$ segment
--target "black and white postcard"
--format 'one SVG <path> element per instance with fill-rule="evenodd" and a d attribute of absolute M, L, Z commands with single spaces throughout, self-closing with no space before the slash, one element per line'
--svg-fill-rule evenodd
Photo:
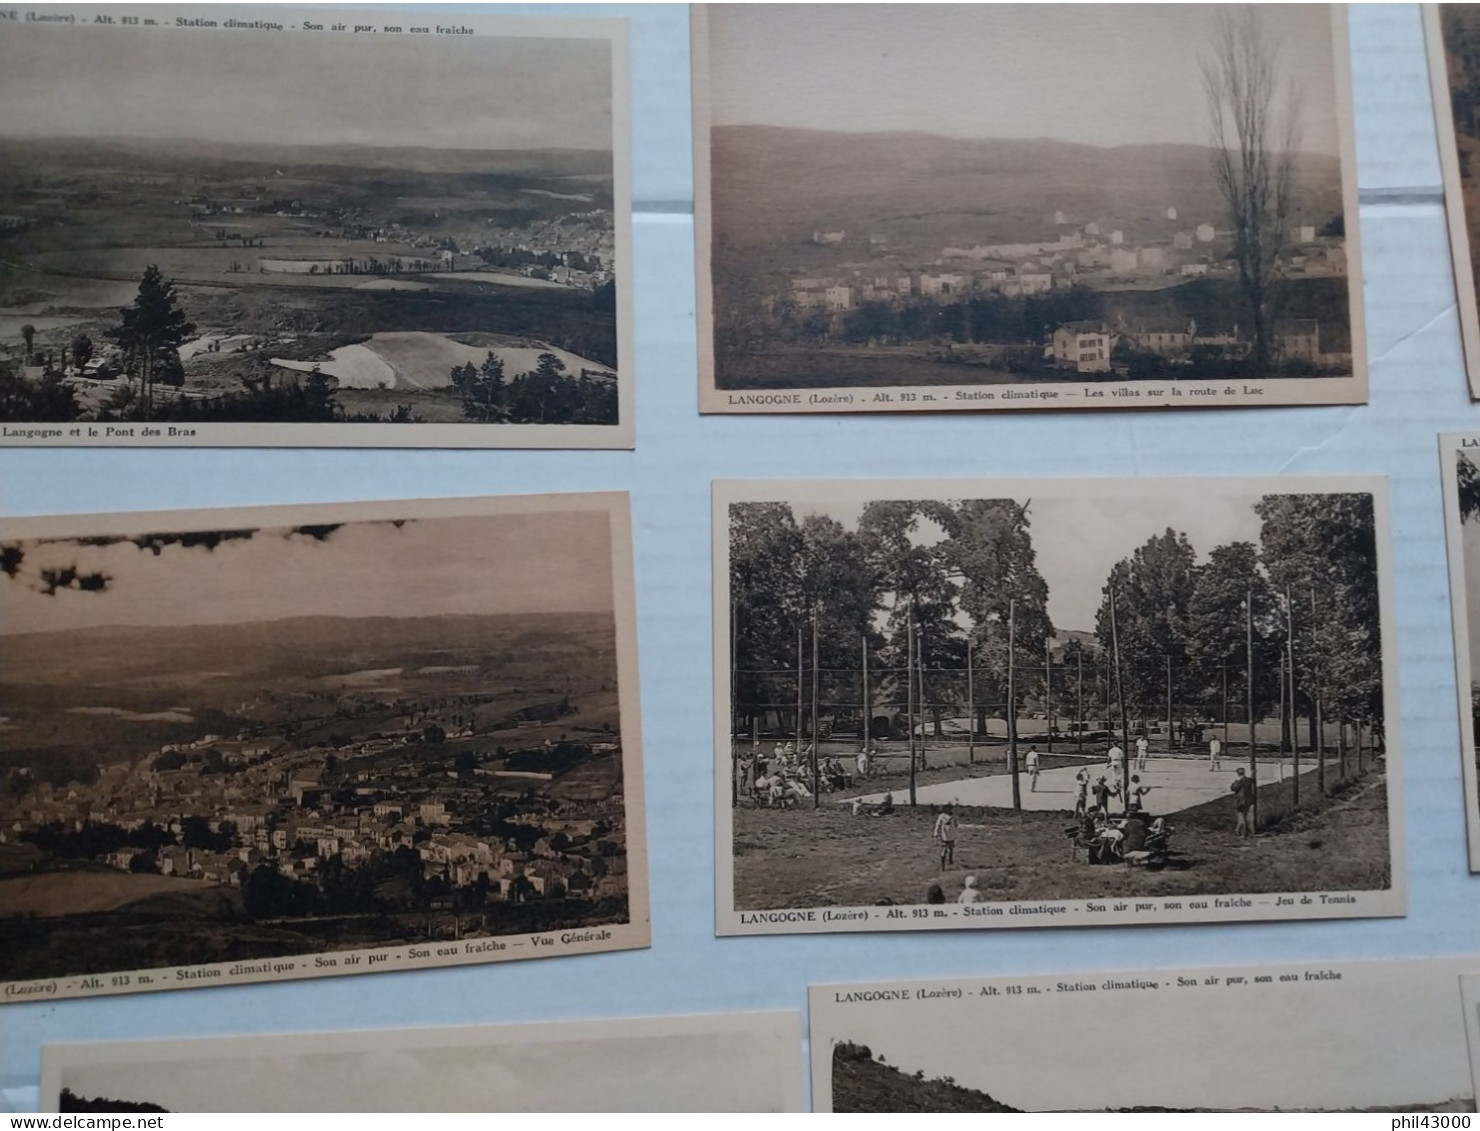
<path fill-rule="evenodd" d="M 1460 992 L 1461 974 L 1476 968 L 1473 957 L 1394 961 L 1292 962 L 1278 965 L 1123 971 L 811 987 L 810 1032 L 814 1110 L 828 1112 L 1332 1112 L 1452 1113 L 1476 1111 Z"/>
<path fill-rule="evenodd" d="M 630 448 L 633 443 L 627 22 L 381 6 L 375 10 L 110 5 L 26 7 L 0 23 L 0 444 L 10 445 Z"/>
<path fill-rule="evenodd" d="M 1480 309 L 1477 305 L 1476 267 L 1480 264 L 1480 184 L 1474 164 L 1480 144 L 1480 4 L 1445 3 L 1422 6 L 1434 106 L 1462 338 L 1472 398 L 1480 398 Z"/>
<path fill-rule="evenodd" d="M 626 495 L 607 493 L 0 520 L 0 1001 L 25 1001 L 507 960 L 647 946 L 649 940 L 630 531 Z"/>
<path fill-rule="evenodd" d="M 1119 4 L 715 4 L 696 7 L 693 30 L 701 410 L 714 413 L 912 411 L 1366 403 L 1367 386 L 1345 10 L 1343 5 Z"/>
<path fill-rule="evenodd" d="M 801 1018 L 798 1012 L 759 1012 L 426 1029 L 280 1034 L 228 1038 L 51 1045 L 43 1050 L 42 1110 L 59 1112 L 794 1112 L 802 1110 Z"/>
<path fill-rule="evenodd" d="M 1387 483 L 1376 476 L 1153 479 L 726 481 L 714 487 L 717 929 L 722 934 L 1063 926 L 1403 915 L 1406 910 Z"/>
<path fill-rule="evenodd" d="M 1480 669 L 1475 650 L 1480 649 L 1480 433 L 1442 435 L 1440 442 L 1457 683 L 1460 743 L 1471 872 L 1480 872 L 1480 768 L 1477 764 L 1476 732 L 1480 727 L 1480 688 L 1475 681 Z"/>

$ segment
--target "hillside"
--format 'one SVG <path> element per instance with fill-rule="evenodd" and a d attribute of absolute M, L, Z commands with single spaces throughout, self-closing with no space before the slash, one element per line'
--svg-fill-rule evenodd
<path fill-rule="evenodd" d="M 1050 140 L 960 139 L 917 133 L 841 133 L 762 126 L 728 126 L 711 130 L 715 240 L 740 246 L 807 240 L 816 227 L 834 230 L 864 227 L 898 241 L 933 246 L 1035 240 L 1053 236 L 1049 217 L 1056 209 L 1079 221 L 1113 219 L 1131 241 L 1164 221 L 1167 206 L 1177 207 L 1181 224 L 1220 220 L 1225 210 L 1213 179 L 1209 149 L 1192 145 L 1100 147 Z M 1336 158 L 1305 154 L 1298 158 L 1297 193 L 1306 222 L 1323 223 L 1342 208 L 1340 168 Z"/>
<path fill-rule="evenodd" d="M 843 1041 L 834 1047 L 832 1083 L 832 1111 L 841 1113 L 898 1112 L 1013 1113 L 1021 1110 L 996 1101 L 984 1092 L 959 1086 L 949 1079 L 925 1079 L 921 1076 L 912 1076 L 881 1060 L 875 1060 L 869 1047 Z"/>

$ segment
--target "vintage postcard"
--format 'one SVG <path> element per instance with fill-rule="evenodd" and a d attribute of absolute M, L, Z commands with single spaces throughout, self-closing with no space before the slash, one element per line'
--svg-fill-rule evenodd
<path fill-rule="evenodd" d="M 1425 4 L 1423 14 L 1440 155 L 1461 330 L 1472 398 L 1480 398 L 1480 315 L 1477 311 L 1476 241 L 1480 231 L 1480 180 L 1474 166 L 1480 147 L 1480 21 L 1480 4 Z"/>
<path fill-rule="evenodd" d="M 1460 973 L 1476 968 L 1473 957 L 1103 972 L 811 987 L 810 1032 L 814 1110 L 826 1112 L 1475 1112 L 1460 993 Z"/>
<path fill-rule="evenodd" d="M 11 1002 L 440 966 L 644 947 L 649 939 L 630 524 L 625 493 L 527 496 L 0 520 L 0 1001 Z"/>
<path fill-rule="evenodd" d="M 339 1112 L 362 1111 L 529 1112 L 797 1112 L 802 1110 L 801 1015 L 793 1011 L 616 1019 L 472 1027 L 285 1034 L 228 1038 L 51 1045 L 43 1049 L 42 1109 L 59 1112 Z"/>
<path fill-rule="evenodd" d="M 717 931 L 722 934 L 1066 926 L 1404 915 L 1406 904 L 1387 485 L 1381 477 L 776 481 L 723 481 L 714 487 Z"/>
<path fill-rule="evenodd" d="M 1453 621 L 1464 792 L 1468 832 L 1470 871 L 1480 873 L 1480 770 L 1477 766 L 1476 732 L 1480 727 L 1480 686 L 1475 682 L 1480 669 L 1476 651 L 1480 647 L 1480 544 L 1480 456 L 1480 433 L 1442 435 L 1440 441 L 1445 519 L 1448 549 L 1450 595 Z"/>
<path fill-rule="evenodd" d="M 703 412 L 910 411 L 1366 403 L 1367 385 L 1345 9 L 1343 5 L 699 4 L 693 28 L 701 405 Z"/>
<path fill-rule="evenodd" d="M 1480 962 L 1471 966 L 1470 971 L 1460 977 L 1461 983 L 1464 1019 L 1472 1070 L 1472 1078 L 1478 1095 L 1480 1092 Z"/>
<path fill-rule="evenodd" d="M 0 16 L 0 374 L 0 442 L 6 445 L 629 448 L 634 444 L 628 48 L 625 20 L 511 16 L 381 6 L 371 10 L 181 4 L 29 7 Z"/>

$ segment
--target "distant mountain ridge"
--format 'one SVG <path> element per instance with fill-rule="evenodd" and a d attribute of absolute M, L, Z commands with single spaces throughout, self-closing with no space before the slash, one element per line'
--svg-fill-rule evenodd
<path fill-rule="evenodd" d="M 711 129 L 715 236 L 742 242 L 761 242 L 778 228 L 899 223 L 969 220 L 980 229 L 967 233 L 947 227 L 937 234 L 942 243 L 974 237 L 983 241 L 1006 242 L 1041 238 L 1051 230 L 1044 217 L 1059 210 L 1082 221 L 1115 218 L 1127 224 L 1163 217 L 1166 207 L 1177 207 L 1181 222 L 1192 224 L 1222 216 L 1224 208 L 1212 174 L 1212 149 L 1203 145 L 1173 144 L 1102 147 L 1050 139 L 959 138 L 915 132 L 850 133 L 742 124 Z M 1336 157 L 1304 152 L 1297 156 L 1297 187 L 1310 215 L 1339 211 L 1342 205 L 1340 163 Z"/>
<path fill-rule="evenodd" d="M 273 177 L 280 168 L 286 176 L 301 176 L 320 168 L 347 168 L 433 171 L 444 174 L 520 173 L 532 176 L 568 176 L 610 174 L 611 151 L 557 146 L 531 149 L 447 149 L 431 147 L 384 147 L 360 145 L 313 145 L 229 143 L 205 139 L 99 138 L 43 138 L 0 134 L 0 155 L 14 150 L 28 161 L 97 163 L 101 154 L 134 162 L 150 158 L 166 158 L 186 164 L 229 164 L 249 167 Z"/>

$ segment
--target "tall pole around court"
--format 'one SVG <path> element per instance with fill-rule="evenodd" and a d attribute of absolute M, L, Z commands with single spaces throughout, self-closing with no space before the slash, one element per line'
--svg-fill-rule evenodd
<path fill-rule="evenodd" d="M 1169 757 L 1172 751 L 1173 731 L 1173 705 L 1172 682 L 1172 663 L 1170 653 L 1165 658 L 1166 678 L 1167 726 L 1166 735 L 1167 753 Z"/>
<path fill-rule="evenodd" d="M 740 793 L 739 715 L 738 692 L 738 674 L 737 669 L 738 655 L 737 630 L 738 620 L 736 604 L 732 596 L 731 605 L 730 630 L 730 722 L 732 753 L 732 805 L 738 805 Z"/>
<path fill-rule="evenodd" d="M 803 628 L 799 623 L 797 631 L 797 669 L 796 692 L 795 741 L 796 750 L 799 756 L 802 747 L 804 714 L 804 675 Z"/>
<path fill-rule="evenodd" d="M 968 750 L 969 764 L 975 764 L 975 729 L 976 713 L 974 679 L 974 652 L 972 640 L 968 637 L 966 657 L 967 671 L 968 740 Z"/>
<path fill-rule="evenodd" d="M 1117 705 L 1120 717 L 1121 742 L 1128 744 L 1128 729 L 1118 636 L 1118 621 L 1116 592 L 1113 586 L 1109 589 L 1113 664 L 1113 674 Z M 1130 760 L 1127 755 L 1122 757 L 1122 799 L 1128 813 Z M 1117 740 L 1112 732 L 1112 744 Z M 1122 746 L 1123 755 L 1126 749 Z"/>
<path fill-rule="evenodd" d="M 810 763 L 814 808 L 820 807 L 820 791 L 819 754 L 820 735 L 819 698 L 820 686 L 818 623 L 817 612 L 814 604 L 811 619 L 812 664 L 811 697 L 811 742 Z"/>
<path fill-rule="evenodd" d="M 1083 703 L 1083 649 L 1082 642 L 1077 654 L 1076 705 L 1075 709 L 1076 719 L 1076 752 L 1082 752 L 1083 737 L 1085 728 L 1084 724 Z"/>
<path fill-rule="evenodd" d="M 1015 810 L 1021 810 L 1021 797 L 1017 740 L 1015 646 L 1015 599 L 1009 599 L 1006 720 L 1008 736 L 1012 803 Z"/>
<path fill-rule="evenodd" d="M 1314 752 L 1317 762 L 1317 776 L 1318 798 L 1323 803 L 1326 797 L 1325 776 L 1325 746 L 1323 704 L 1314 680 L 1310 692 L 1315 739 Z M 1318 623 L 1315 588 L 1311 585 L 1310 598 L 1312 635 Z M 1310 656 L 1314 658 L 1315 648 L 1310 648 Z"/>
<path fill-rule="evenodd" d="M 1054 715 L 1052 691 L 1052 674 L 1051 637 L 1046 636 L 1045 641 L 1045 713 L 1047 724 L 1046 748 L 1048 752 L 1052 753 L 1052 748 L 1054 728 Z"/>
<path fill-rule="evenodd" d="M 871 736 L 872 709 L 870 698 L 868 663 L 868 644 L 867 635 L 863 634 L 861 638 L 862 723 L 860 738 L 860 751 L 868 751 Z"/>
<path fill-rule="evenodd" d="M 1284 678 L 1287 682 L 1286 694 L 1292 757 L 1292 806 L 1298 809 L 1300 802 L 1300 784 L 1301 774 L 1295 682 L 1293 608 L 1292 593 L 1287 585 L 1285 593 L 1286 629 L 1286 650 Z"/>
<path fill-rule="evenodd" d="M 920 766 L 922 770 L 928 768 L 926 746 L 927 731 L 926 726 L 926 690 L 924 682 L 923 641 L 923 629 L 917 629 L 915 648 L 915 659 L 917 686 L 918 687 L 916 700 L 919 712 L 920 754 Z"/>
<path fill-rule="evenodd" d="M 1222 676 L 1222 727 L 1223 733 L 1222 740 L 1224 748 L 1228 748 L 1230 724 L 1228 686 L 1228 665 L 1225 661 L 1221 666 Z"/>
<path fill-rule="evenodd" d="M 912 602 L 909 610 L 907 622 L 907 647 L 906 668 L 907 700 L 907 725 L 909 733 L 909 804 L 914 807 L 917 802 L 916 787 L 917 769 L 915 735 L 915 712 L 914 693 L 915 687 L 913 678 L 915 641 L 914 620 L 914 607 Z"/>
<path fill-rule="evenodd" d="M 1247 592 L 1246 603 L 1246 677 L 1247 709 L 1250 747 L 1249 756 L 1249 771 L 1253 787 L 1251 819 L 1251 832 L 1257 832 L 1259 827 L 1259 812 L 1256 727 L 1255 718 L 1254 665 L 1252 606 L 1253 602 L 1253 591 L 1251 587 Z"/>

